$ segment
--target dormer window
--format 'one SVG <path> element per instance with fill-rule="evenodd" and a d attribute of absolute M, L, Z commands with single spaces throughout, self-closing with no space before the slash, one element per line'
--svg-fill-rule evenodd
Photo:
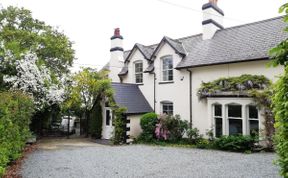
<path fill-rule="evenodd" d="M 142 82 L 143 84 L 143 62 L 141 61 L 137 61 L 134 63 L 135 67 L 135 83 L 141 84 Z"/>
<path fill-rule="evenodd" d="M 173 60 L 172 56 L 166 56 L 162 58 L 162 80 L 165 81 L 173 81 Z"/>

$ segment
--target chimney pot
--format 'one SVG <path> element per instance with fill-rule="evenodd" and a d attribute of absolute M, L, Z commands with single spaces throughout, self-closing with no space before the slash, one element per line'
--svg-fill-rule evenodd
<path fill-rule="evenodd" d="M 114 31 L 114 36 L 120 36 L 120 28 L 116 28 Z"/>
<path fill-rule="evenodd" d="M 218 0 L 209 0 L 209 2 L 217 5 Z"/>

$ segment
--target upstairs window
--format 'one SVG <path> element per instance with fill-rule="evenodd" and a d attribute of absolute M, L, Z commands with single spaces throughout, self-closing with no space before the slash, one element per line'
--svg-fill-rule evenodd
<path fill-rule="evenodd" d="M 137 61 L 139 62 L 135 62 L 135 83 L 143 83 L 143 62 L 141 61 Z"/>
<path fill-rule="evenodd" d="M 162 113 L 165 114 L 169 115 L 173 115 L 173 103 L 171 102 L 162 102 Z"/>
<path fill-rule="evenodd" d="M 167 57 L 163 57 L 162 60 L 162 80 L 165 81 L 173 81 L 173 60 L 172 56 L 165 56 Z"/>

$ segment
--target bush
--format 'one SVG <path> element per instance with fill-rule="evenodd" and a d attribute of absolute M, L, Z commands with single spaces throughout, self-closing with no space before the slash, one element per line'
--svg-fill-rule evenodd
<path fill-rule="evenodd" d="M 144 114 L 140 119 L 140 125 L 142 129 L 142 132 L 138 139 L 139 140 L 147 142 L 151 142 L 155 137 L 155 130 L 157 122 L 157 115 L 154 113 L 146 113 L 148 114 Z"/>
<path fill-rule="evenodd" d="M 189 140 L 192 144 L 196 144 L 200 142 L 202 139 L 203 141 L 203 135 L 200 134 L 198 129 L 196 128 L 191 128 L 193 129 L 188 129 L 187 131 L 187 135 L 189 139 Z"/>
<path fill-rule="evenodd" d="M 162 115 L 159 120 L 159 124 L 157 126 L 156 131 L 156 135 L 158 139 L 163 139 L 175 142 L 176 141 L 181 140 L 185 132 L 188 128 L 188 122 L 186 121 L 181 120 L 181 117 L 178 115 L 173 116 L 167 115 Z"/>
<path fill-rule="evenodd" d="M 239 152 L 250 151 L 252 151 L 257 140 L 255 137 L 239 135 L 237 136 L 232 135 L 230 136 L 223 136 L 220 138 L 215 140 L 214 144 L 217 149 L 224 150 Z"/>
<path fill-rule="evenodd" d="M 6 92 L 0 92 L 0 99 L 1 97 L 0 104 L 0 178 L 3 174 L 6 166 L 10 162 L 18 158 L 21 154 L 21 152 L 25 145 L 27 138 L 31 135 L 29 130 L 29 126 L 33 111 L 33 103 L 31 99 L 27 96 L 19 92 L 12 92 L 14 93 Z"/>
<path fill-rule="evenodd" d="M 118 109 L 114 110 L 114 118 L 113 122 L 114 128 L 114 132 L 112 140 L 114 145 L 122 144 L 126 142 L 126 120 L 124 118 L 123 113 L 127 110 L 124 108 L 116 108 Z"/>
<path fill-rule="evenodd" d="M 89 118 L 90 116 L 89 123 L 89 131 L 92 137 L 96 139 L 101 139 L 102 133 L 102 109 L 100 103 L 97 102 L 93 107 L 91 111 L 90 110 Z"/>

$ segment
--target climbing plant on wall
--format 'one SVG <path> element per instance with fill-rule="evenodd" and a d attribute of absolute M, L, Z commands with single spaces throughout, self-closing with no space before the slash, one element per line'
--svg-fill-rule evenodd
<path fill-rule="evenodd" d="M 248 74 L 235 77 L 222 78 L 206 83 L 202 83 L 201 87 L 198 91 L 198 95 L 200 99 L 219 94 L 223 93 L 235 95 L 241 95 L 245 96 L 252 97 L 259 108 L 263 109 L 263 115 L 265 119 L 263 123 L 265 127 L 265 130 L 263 130 L 263 134 L 265 137 L 268 150 L 269 149 L 273 149 L 273 137 L 275 132 L 274 125 L 274 116 L 272 110 L 271 95 L 272 97 L 271 81 L 262 75 L 246 75 Z"/>

